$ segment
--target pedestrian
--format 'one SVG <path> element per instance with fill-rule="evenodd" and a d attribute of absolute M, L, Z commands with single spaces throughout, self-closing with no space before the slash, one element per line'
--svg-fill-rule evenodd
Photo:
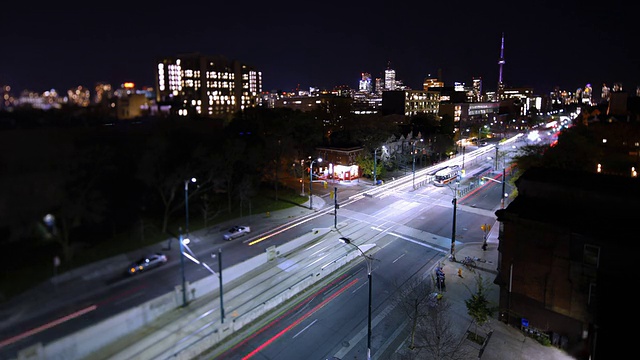
<path fill-rule="evenodd" d="M 462 278 L 463 277 L 462 274 L 462 270 L 460 267 L 458 270 L 458 276 Z"/>

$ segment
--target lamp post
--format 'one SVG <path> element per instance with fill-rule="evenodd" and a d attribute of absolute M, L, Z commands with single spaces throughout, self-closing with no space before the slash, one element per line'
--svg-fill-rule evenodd
<path fill-rule="evenodd" d="M 502 177 L 502 181 L 499 181 L 494 179 L 490 177 L 482 177 L 482 180 L 486 180 L 494 182 L 499 183 L 502 185 L 501 201 L 501 208 L 504 208 L 505 203 L 505 199 L 509 196 L 508 195 L 505 191 L 506 191 L 505 187 L 506 183 L 506 171 L 504 167 L 502 171 L 503 172 Z"/>
<path fill-rule="evenodd" d="M 313 201 L 312 192 L 313 172 L 313 164 L 316 162 L 320 163 L 322 162 L 322 158 L 317 158 L 319 159 L 312 160 L 310 163 L 310 177 L 309 182 L 310 180 L 309 188 L 310 192 L 309 200 L 310 198 L 310 203 L 309 208 L 312 209 L 313 209 L 313 205 L 312 207 Z M 309 157 L 310 159 L 312 158 L 310 157 Z"/>
<path fill-rule="evenodd" d="M 506 176 L 506 172 L 504 166 L 503 168 L 502 181 L 502 185 L 501 208 L 504 209 L 505 203 L 505 190 Z"/>
<path fill-rule="evenodd" d="M 371 258 L 364 253 L 357 245 L 351 242 L 351 240 L 345 237 L 342 237 L 338 239 L 345 244 L 349 244 L 353 246 L 358 249 L 358 250 L 365 259 L 367 265 L 368 277 L 368 286 L 369 290 L 368 299 L 368 314 L 367 337 L 367 359 L 370 360 L 371 358 L 371 320 L 372 298 L 372 275 Z"/>
<path fill-rule="evenodd" d="M 455 246 L 456 228 L 456 224 L 457 202 L 458 190 L 459 184 L 459 180 L 456 180 L 456 187 L 455 189 L 450 187 L 450 188 L 453 192 L 453 196 L 454 196 L 452 201 L 453 207 L 452 232 L 451 239 L 451 243 L 450 256 L 452 261 L 456 261 L 455 254 Z"/>
<path fill-rule="evenodd" d="M 222 269 L 222 251 L 220 247 L 218 250 L 218 254 L 216 257 L 216 254 L 212 253 L 211 256 L 213 258 L 218 258 L 218 271 L 220 299 L 220 305 L 221 323 L 224 323 L 225 315 L 223 301 L 223 290 Z"/>
<path fill-rule="evenodd" d="M 182 228 L 180 226 L 179 230 L 179 234 L 180 256 L 181 278 L 182 287 L 183 307 L 187 307 L 186 288 L 186 283 L 184 265 L 184 249 Z"/>
<path fill-rule="evenodd" d="M 185 218 L 186 222 L 185 227 L 185 233 L 188 238 L 189 234 L 189 219 L 188 198 L 188 190 L 189 182 L 195 183 L 197 178 L 193 177 L 190 179 L 188 179 L 184 181 L 185 187 L 184 185 L 185 197 L 185 213 L 186 217 Z"/>

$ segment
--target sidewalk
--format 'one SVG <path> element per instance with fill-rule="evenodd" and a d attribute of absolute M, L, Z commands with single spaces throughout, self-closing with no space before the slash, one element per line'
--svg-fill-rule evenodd
<path fill-rule="evenodd" d="M 443 295 L 450 303 L 453 316 L 452 322 L 456 322 L 459 327 L 468 327 L 471 322 L 471 318 L 467 313 L 467 308 L 465 302 L 477 289 L 477 283 L 478 275 L 481 275 L 483 283 L 488 285 L 488 299 L 492 305 L 497 307 L 499 299 L 499 286 L 492 283 L 497 274 L 499 222 L 495 222 L 492 227 L 487 240 L 488 246 L 486 251 L 482 251 L 482 242 L 461 244 L 457 248 L 456 258 L 458 262 L 453 262 L 446 258 L 442 262 L 446 280 L 446 290 Z M 533 359 L 558 360 L 571 360 L 575 359 L 556 347 L 544 346 L 532 338 L 527 336 L 521 331 L 498 320 L 497 310 L 492 319 L 477 329 L 477 334 L 486 338 L 483 346 L 467 339 L 466 344 L 470 347 L 471 353 L 477 355 L 477 359 L 492 360 Z M 476 271 L 469 270 L 459 262 L 467 256 L 476 259 Z M 458 277 L 458 269 L 462 269 L 462 277 Z M 476 332 L 475 325 L 468 330 Z"/>

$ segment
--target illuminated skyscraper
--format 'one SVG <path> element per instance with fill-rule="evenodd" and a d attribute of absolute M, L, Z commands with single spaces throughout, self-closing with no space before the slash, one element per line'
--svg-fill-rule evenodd
<path fill-rule="evenodd" d="M 472 101 L 475 102 L 481 102 L 482 100 L 482 78 L 473 78 L 472 87 Z"/>
<path fill-rule="evenodd" d="M 368 73 L 363 73 L 365 72 L 361 73 L 361 79 L 359 82 L 359 91 L 362 92 L 371 93 L 372 91 L 372 84 L 371 75 Z"/>
<path fill-rule="evenodd" d="M 391 90 L 395 90 L 396 88 L 396 77 L 395 70 L 394 70 L 390 68 L 390 61 L 387 68 L 385 71 L 384 89 L 388 91 Z"/>

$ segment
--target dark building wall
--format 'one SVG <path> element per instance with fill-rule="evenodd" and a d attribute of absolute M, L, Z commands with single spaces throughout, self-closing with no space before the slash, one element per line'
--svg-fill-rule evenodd
<path fill-rule="evenodd" d="M 616 260 L 616 256 L 637 247 L 631 237 L 636 238 L 640 199 L 638 195 L 640 184 L 636 178 L 552 169 L 535 168 L 526 171 L 517 181 L 518 197 L 505 209 L 495 212 L 501 224 L 499 249 L 500 255 L 496 282 L 501 286 L 500 307 L 502 319 L 517 327 L 523 318 L 527 319 L 531 327 L 565 339 L 566 348 L 580 354 L 598 351 L 607 352 L 604 338 L 611 340 L 619 331 L 612 319 L 624 319 L 625 311 L 636 307 L 625 308 L 630 301 L 624 293 L 625 285 L 635 287 L 635 282 L 625 282 L 631 272 L 627 261 Z"/>

